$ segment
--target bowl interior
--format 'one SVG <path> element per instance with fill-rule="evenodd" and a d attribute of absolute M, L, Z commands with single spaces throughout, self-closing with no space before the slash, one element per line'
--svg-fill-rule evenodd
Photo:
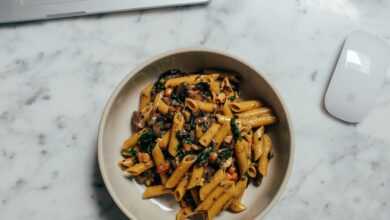
<path fill-rule="evenodd" d="M 120 147 L 124 139 L 131 135 L 130 122 L 132 112 L 138 109 L 138 102 L 141 89 L 148 83 L 157 79 L 158 75 L 166 70 L 174 68 L 186 71 L 193 72 L 209 68 L 215 68 L 227 70 L 238 73 L 241 77 L 241 90 L 244 97 L 249 98 L 260 99 L 273 109 L 279 120 L 277 124 L 267 130 L 271 135 L 274 145 L 273 153 L 275 155 L 270 164 L 269 176 L 264 177 L 260 187 L 255 187 L 251 184 L 245 192 L 242 202 L 247 206 L 247 210 L 239 214 L 232 214 L 224 211 L 219 219 L 252 219 L 259 215 L 263 215 L 282 187 L 288 175 L 292 151 L 291 132 L 286 112 L 277 94 L 261 75 L 248 66 L 234 58 L 214 52 L 204 51 L 184 51 L 167 55 L 153 61 L 137 70 L 121 83 L 111 98 L 103 115 L 99 136 L 99 163 L 102 174 L 107 187 L 118 206 L 130 217 L 134 219 L 174 219 L 177 206 L 174 199 L 166 198 L 147 200 L 142 199 L 143 187 L 124 177 L 122 171 L 118 168 L 117 163 L 121 158 Z"/>

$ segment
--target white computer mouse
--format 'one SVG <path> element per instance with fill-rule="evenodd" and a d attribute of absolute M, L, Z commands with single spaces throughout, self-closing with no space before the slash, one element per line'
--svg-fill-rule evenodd
<path fill-rule="evenodd" d="M 373 35 L 362 31 L 355 31 L 349 35 L 346 39 L 332 77 L 325 95 L 324 104 L 328 112 L 335 117 L 347 122 L 354 123 L 359 123 L 367 115 L 374 104 L 380 90 L 384 83 L 390 63 L 390 48 L 384 41 Z"/>

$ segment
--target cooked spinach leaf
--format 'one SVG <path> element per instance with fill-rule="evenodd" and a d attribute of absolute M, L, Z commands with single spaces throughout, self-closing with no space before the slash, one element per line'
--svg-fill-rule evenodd
<path fill-rule="evenodd" d="M 128 152 L 130 156 L 131 157 L 133 158 L 131 159 L 136 159 L 137 157 L 137 150 L 134 148 L 130 148 L 128 151 Z"/>
<path fill-rule="evenodd" d="M 122 150 L 122 152 L 121 152 L 124 157 L 129 157 L 133 159 L 135 163 L 136 161 L 137 163 L 137 149 L 135 148 L 130 148 L 126 150 Z"/>
<path fill-rule="evenodd" d="M 141 135 L 138 141 L 138 142 L 140 146 L 140 150 L 143 152 L 151 153 L 155 144 L 157 137 L 155 133 L 151 130 L 147 130 Z"/>
<path fill-rule="evenodd" d="M 233 152 L 234 151 L 230 148 L 223 148 L 225 149 L 221 149 L 218 153 L 218 159 L 222 161 L 229 159 L 231 156 L 232 158 Z"/>
<path fill-rule="evenodd" d="M 160 79 L 154 84 L 153 91 L 156 94 L 164 90 L 165 88 L 165 81 L 164 79 Z"/>
<path fill-rule="evenodd" d="M 192 113 L 190 117 L 188 124 L 189 122 L 189 126 L 190 130 L 194 130 L 196 126 L 195 119 L 194 115 Z"/>
<path fill-rule="evenodd" d="M 207 163 L 209 157 L 211 152 L 212 152 L 213 148 L 211 147 L 204 149 L 203 151 L 199 153 L 196 163 L 196 164 L 201 165 L 205 164 L 206 163 Z"/>
<path fill-rule="evenodd" d="M 169 114 L 163 115 L 164 114 L 159 114 L 156 119 L 156 122 L 155 123 L 159 126 L 161 130 L 167 130 L 171 128 L 172 124 L 172 118 Z"/>
<path fill-rule="evenodd" d="M 183 84 L 182 84 L 178 86 L 173 90 L 171 97 L 171 99 L 179 103 L 184 103 L 185 99 L 188 95 L 188 91 L 187 87 Z"/>
<path fill-rule="evenodd" d="M 177 153 L 177 155 L 176 156 L 181 160 L 185 157 L 186 153 L 182 147 Z"/>
<path fill-rule="evenodd" d="M 240 138 L 240 131 L 238 127 L 236 118 L 232 118 L 230 124 L 231 122 L 231 129 L 234 139 L 237 140 Z"/>
<path fill-rule="evenodd" d="M 212 95 L 210 94 L 212 94 L 210 89 L 210 85 L 208 83 L 204 82 L 200 82 L 196 84 L 195 83 L 195 88 L 201 91 L 204 96 L 211 97 Z"/>
<path fill-rule="evenodd" d="M 190 133 L 184 130 L 182 130 L 176 133 L 176 137 L 180 143 L 185 144 L 192 144 L 193 142 L 193 138 Z"/>

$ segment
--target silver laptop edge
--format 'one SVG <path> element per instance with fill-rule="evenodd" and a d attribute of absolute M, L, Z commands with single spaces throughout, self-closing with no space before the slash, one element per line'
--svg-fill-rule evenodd
<path fill-rule="evenodd" d="M 117 12 L 135 10 L 156 8 L 165 7 L 180 6 L 196 4 L 204 4 L 209 2 L 211 0 L 0 0 L 0 23 L 5 23 L 27 21 L 59 18 L 66 17 L 71 17 L 112 12 Z"/>

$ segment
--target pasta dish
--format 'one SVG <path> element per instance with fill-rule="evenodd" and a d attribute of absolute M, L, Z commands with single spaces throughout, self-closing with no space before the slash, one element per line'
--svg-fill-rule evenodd
<path fill-rule="evenodd" d="M 277 120 L 271 109 L 259 100 L 245 100 L 240 97 L 239 87 L 240 83 L 238 77 L 220 71 L 206 70 L 199 73 L 185 73 L 175 69 L 167 71 L 160 75 L 157 81 L 149 84 L 141 91 L 138 111 L 133 112 L 131 123 L 133 134 L 124 141 L 121 151 L 123 159 L 119 161 L 119 165 L 124 172 L 139 183 L 146 186 L 143 197 L 145 199 L 171 194 L 179 204 L 180 208 L 176 215 L 177 220 L 187 219 L 197 215 L 202 215 L 208 219 L 213 219 L 224 210 L 236 213 L 244 211 L 247 207 L 240 201 L 249 183 L 259 186 L 263 177 L 268 176 L 268 165 L 273 156 L 272 152 L 272 142 L 270 136 L 267 132 L 267 126 L 274 124 Z"/>

